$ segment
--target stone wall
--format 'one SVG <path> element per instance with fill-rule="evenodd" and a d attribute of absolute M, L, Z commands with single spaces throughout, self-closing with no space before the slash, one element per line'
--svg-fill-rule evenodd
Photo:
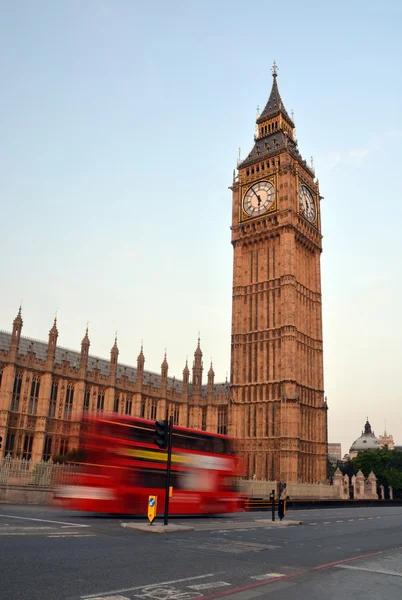
<path fill-rule="evenodd" d="M 11 504 L 35 504 L 46 505 L 51 504 L 54 492 L 48 487 L 34 487 L 16 485 L 10 486 L 0 484 L 0 503 Z"/>

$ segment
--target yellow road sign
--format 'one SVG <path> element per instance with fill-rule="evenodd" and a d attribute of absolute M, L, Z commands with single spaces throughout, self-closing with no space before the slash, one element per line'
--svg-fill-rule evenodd
<path fill-rule="evenodd" d="M 151 525 L 156 516 L 157 510 L 157 496 L 153 495 L 149 495 L 148 502 L 148 519 L 150 523 Z"/>

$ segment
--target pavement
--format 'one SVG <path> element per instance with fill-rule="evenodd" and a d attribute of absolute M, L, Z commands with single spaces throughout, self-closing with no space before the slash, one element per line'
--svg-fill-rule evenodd
<path fill-rule="evenodd" d="M 173 518 L 168 523 L 178 526 L 191 527 L 193 531 L 177 531 L 173 534 L 153 535 L 121 525 L 128 522 L 144 524 L 147 520 L 95 516 L 40 506 L 17 506 L 0 504 L 0 600 L 129 600 L 151 598 L 157 600 L 188 600 L 224 597 L 242 600 L 270 597 L 280 600 L 333 600 L 366 599 L 402 600 L 402 507 L 358 507 L 289 511 L 284 521 L 303 521 L 303 525 L 280 527 L 269 522 L 267 512 L 256 512 L 212 518 Z"/>

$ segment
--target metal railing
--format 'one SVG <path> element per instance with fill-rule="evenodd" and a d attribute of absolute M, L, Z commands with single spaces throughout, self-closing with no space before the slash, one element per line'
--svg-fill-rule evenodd
<path fill-rule="evenodd" d="M 53 460 L 36 462 L 26 459 L 12 458 L 10 455 L 0 459 L 0 485 L 8 485 L 6 486 L 21 485 L 43 487 L 53 487 L 59 485 L 69 485 L 73 484 L 76 477 L 81 471 L 81 465 L 62 463 L 54 463 Z"/>

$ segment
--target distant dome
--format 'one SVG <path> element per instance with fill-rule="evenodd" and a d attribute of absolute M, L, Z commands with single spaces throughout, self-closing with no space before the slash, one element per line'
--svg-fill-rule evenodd
<path fill-rule="evenodd" d="M 371 450 L 375 450 L 380 448 L 379 440 L 376 438 L 369 422 L 367 418 L 364 430 L 359 438 L 354 441 L 350 449 L 350 453 L 354 452 L 355 453 L 363 451 Z"/>

